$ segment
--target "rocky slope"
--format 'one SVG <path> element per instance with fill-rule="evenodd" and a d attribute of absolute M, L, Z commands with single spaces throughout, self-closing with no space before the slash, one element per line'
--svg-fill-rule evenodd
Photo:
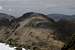
<path fill-rule="evenodd" d="M 15 19 L 14 22 L 7 22 L 12 25 L 8 25 L 11 27 L 7 27 L 7 26 L 3 24 L 4 25 L 0 24 L 3 26 L 0 26 L 0 42 L 3 43 L 9 44 L 11 47 L 15 47 L 16 46 L 17 47 L 16 50 L 22 50 L 22 48 L 25 48 L 26 50 L 30 49 L 31 50 L 64 50 L 65 49 L 64 46 L 65 45 L 68 46 L 68 44 L 66 45 L 66 44 L 71 36 L 75 31 L 75 27 L 74 23 L 66 21 L 64 21 L 61 23 L 62 22 L 57 22 L 51 18 L 47 17 L 47 15 L 45 15 L 38 13 L 30 12 L 25 14 L 19 18 Z M 70 41 L 72 41 L 71 38 Z"/>

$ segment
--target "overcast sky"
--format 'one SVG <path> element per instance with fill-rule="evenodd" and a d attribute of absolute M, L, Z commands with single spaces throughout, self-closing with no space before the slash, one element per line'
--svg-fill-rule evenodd
<path fill-rule="evenodd" d="M 35 12 L 39 12 L 47 14 L 54 13 L 68 14 L 75 14 L 75 0 L 0 0 L 0 12 L 3 12 L 11 14 L 15 16 L 19 16 L 26 12 L 34 11 Z"/>
<path fill-rule="evenodd" d="M 68 14 L 75 14 L 75 0 L 0 0 L 0 13 L 3 13 L 1 12 L 13 15 L 17 17 L 22 15 L 23 14 L 27 12 L 33 11 L 36 12 L 40 12 L 46 14 L 55 13 Z M 13 50 L 11 49 L 5 48 L 5 46 L 1 44 L 0 45 L 0 50 Z"/>

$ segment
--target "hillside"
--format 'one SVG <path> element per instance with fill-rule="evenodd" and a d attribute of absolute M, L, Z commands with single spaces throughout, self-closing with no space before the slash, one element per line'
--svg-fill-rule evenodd
<path fill-rule="evenodd" d="M 16 50 L 22 50 L 22 48 L 25 48 L 26 50 L 30 49 L 31 50 L 65 50 L 65 49 L 66 47 L 67 49 L 66 50 L 73 47 L 74 50 L 74 46 L 70 46 L 69 48 L 67 48 L 68 45 L 68 40 L 70 40 L 70 42 L 73 42 L 72 45 L 73 43 L 74 45 L 74 41 L 72 41 L 72 39 L 70 39 L 73 34 L 74 34 L 75 30 L 75 23 L 73 23 L 67 20 L 63 20 L 61 24 L 61 22 L 56 22 L 53 18 L 49 17 L 46 17 L 48 16 L 43 14 L 37 13 L 30 13 L 32 12 L 25 14 L 19 18 L 15 19 L 14 22 L 9 21 L 11 22 L 7 22 L 12 25 L 8 25 L 11 27 L 7 27 L 6 25 L 0 24 L 3 26 L 0 26 L 0 41 L 1 43 L 5 43 L 10 45 L 10 47 L 17 47 Z"/>

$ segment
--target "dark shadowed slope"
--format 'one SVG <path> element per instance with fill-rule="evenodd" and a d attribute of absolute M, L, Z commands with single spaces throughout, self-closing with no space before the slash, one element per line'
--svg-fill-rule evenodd
<path fill-rule="evenodd" d="M 9 25 L 10 25 L 10 23 L 14 22 L 15 18 L 15 17 L 12 16 L 7 14 L 1 13 L 0 14 L 0 26 L 1 24 L 6 26 Z"/>

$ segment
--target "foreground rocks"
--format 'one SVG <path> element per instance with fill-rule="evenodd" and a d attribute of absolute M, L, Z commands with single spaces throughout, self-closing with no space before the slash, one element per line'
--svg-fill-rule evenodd
<path fill-rule="evenodd" d="M 75 31 L 75 27 L 74 23 L 73 23 L 69 21 L 57 22 L 51 18 L 47 17 L 47 15 L 45 15 L 38 13 L 30 12 L 25 14 L 19 18 L 15 19 L 16 18 L 12 17 L 13 19 L 11 21 L 7 22 L 8 23 L 6 25 L 2 24 L 1 23 L 0 30 L 0 41 L 1 43 L 5 43 L 10 45 L 10 47 L 15 47 L 16 46 L 17 47 L 16 50 L 22 50 L 22 48 L 25 48 L 26 50 L 30 49 L 31 50 L 65 50 L 66 47 L 64 47 L 69 45 L 65 43 L 67 43 L 69 39 L 68 38 L 72 36 L 72 33 L 73 35 Z M 8 24 L 10 27 L 5 26 Z M 1 20 L 2 23 L 6 23 L 6 22 L 2 22 Z M 6 16 L 8 17 L 10 15 Z M 4 17 L 0 16 L 1 17 L 3 18 Z M 4 18 L 6 19 L 8 19 L 8 18 Z M 71 38 L 70 41 L 72 41 Z M 68 50 L 67 48 L 66 50 Z M 74 41 L 73 42 L 74 44 Z"/>

